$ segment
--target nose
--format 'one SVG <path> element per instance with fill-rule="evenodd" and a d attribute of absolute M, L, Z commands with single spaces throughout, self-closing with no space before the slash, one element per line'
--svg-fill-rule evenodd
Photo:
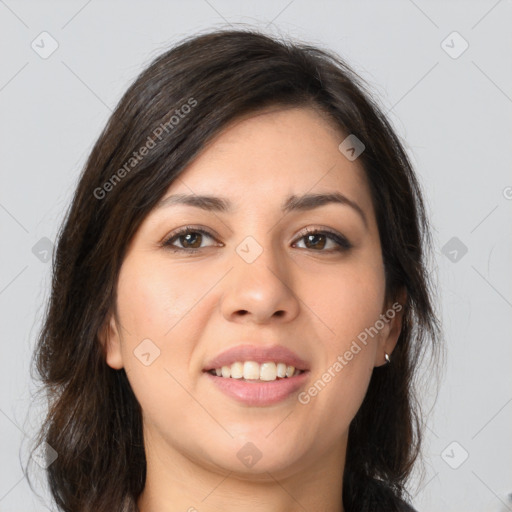
<path fill-rule="evenodd" d="M 243 254 L 243 249 L 233 254 L 233 267 L 224 283 L 221 308 L 223 316 L 229 321 L 234 322 L 263 324 L 275 322 L 289 322 L 298 316 L 300 305 L 300 301 L 293 287 L 292 262 L 287 263 L 285 258 L 266 246 L 253 262 Z M 249 249 L 254 250 L 254 246 Z"/>

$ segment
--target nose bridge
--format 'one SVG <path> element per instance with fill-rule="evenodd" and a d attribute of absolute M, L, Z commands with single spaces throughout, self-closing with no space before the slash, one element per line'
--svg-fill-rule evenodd
<path fill-rule="evenodd" d="M 242 229 L 238 230 L 242 238 L 235 247 L 235 251 L 238 258 L 234 258 L 234 264 L 241 268 L 239 270 L 252 273 L 257 272 L 270 272 L 269 268 L 278 274 L 286 272 L 283 257 L 281 253 L 282 248 L 277 238 L 278 232 L 275 228 L 275 220 L 270 213 L 263 211 L 265 207 L 253 205 L 241 222 Z"/>
<path fill-rule="evenodd" d="M 250 284 L 255 285 L 274 288 L 284 286 L 283 281 L 287 281 L 289 276 L 283 254 L 280 254 L 280 250 L 273 241 L 272 236 L 272 232 L 264 233 L 261 230 L 256 236 L 252 235 L 248 235 L 236 246 L 235 251 L 237 256 L 234 260 L 235 268 L 235 272 L 245 281 L 246 285 Z"/>

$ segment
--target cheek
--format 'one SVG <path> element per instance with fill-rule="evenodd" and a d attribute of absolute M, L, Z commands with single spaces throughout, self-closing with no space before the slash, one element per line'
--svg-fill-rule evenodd
<path fill-rule="evenodd" d="M 384 272 L 378 265 L 354 266 L 337 267 L 335 271 L 315 275 L 314 279 L 303 285 L 304 295 L 300 295 L 304 302 L 323 326 L 321 331 L 329 353 L 336 351 L 341 354 L 359 334 L 369 327 L 374 325 L 382 312 L 385 290 L 385 283 Z"/>
<path fill-rule="evenodd" d="M 118 283 L 118 311 L 123 327 L 123 333 L 121 347 L 124 367 L 133 392 L 142 408 L 145 421 L 157 426 L 159 430 L 167 432 L 169 425 L 174 425 L 176 436 L 186 436 L 187 432 L 181 432 L 175 427 L 183 422 L 183 411 L 191 407 L 190 396 L 183 390 L 190 388 L 189 366 L 195 343 L 195 335 L 193 331 L 200 328 L 192 318 L 196 319 L 201 310 L 199 300 L 204 294 L 205 283 L 184 272 L 171 272 L 157 261 L 151 264 L 139 262 L 134 258 L 123 264 Z"/>
<path fill-rule="evenodd" d="M 160 400 L 169 402 L 169 395 L 179 387 L 177 382 L 187 382 L 189 362 L 194 348 L 194 330 L 199 328 L 198 322 L 191 322 L 192 315 L 196 317 L 201 309 L 197 305 L 204 292 L 204 283 L 184 272 L 170 272 L 168 268 L 154 261 L 150 264 L 134 257 L 124 263 L 119 276 L 117 299 L 118 309 L 121 322 L 122 340 L 121 347 L 124 367 L 137 398 L 148 412 L 154 407 L 156 412 L 161 409 Z"/>
<path fill-rule="evenodd" d="M 207 289 L 204 280 L 179 269 L 169 270 L 169 266 L 154 260 L 150 263 L 141 261 L 140 265 L 135 258 L 122 266 L 118 287 L 118 307 L 120 316 L 125 319 L 127 329 L 132 337 L 156 339 L 162 341 L 172 339 L 174 334 L 183 328 L 185 322 L 180 321 L 192 313 Z"/>
<path fill-rule="evenodd" d="M 315 277 L 315 286 L 310 286 L 309 299 L 305 301 L 319 319 L 322 326 L 317 332 L 323 332 L 323 349 L 319 355 L 319 366 L 314 379 L 303 398 L 313 409 L 330 411 L 337 432 L 346 428 L 358 410 L 364 398 L 374 366 L 377 337 L 371 337 L 366 334 L 368 329 L 375 325 L 382 311 L 385 289 L 385 281 L 383 269 L 378 265 L 366 265 L 338 267 L 335 272 Z"/>

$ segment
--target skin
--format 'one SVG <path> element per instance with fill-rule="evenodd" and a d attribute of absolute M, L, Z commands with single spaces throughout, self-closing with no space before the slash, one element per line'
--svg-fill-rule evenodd
<path fill-rule="evenodd" d="M 115 369 L 124 368 L 143 411 L 144 438 L 147 461 L 147 483 L 138 503 L 141 512 L 238 510 L 270 511 L 343 511 L 341 491 L 349 424 L 362 403 L 374 367 L 385 364 L 384 351 L 391 355 L 402 326 L 399 312 L 350 360 L 308 404 L 300 404 L 296 394 L 272 406 L 250 407 L 222 394 L 201 371 L 207 361 L 226 349 L 244 342 L 285 345 L 311 364 L 306 390 L 346 352 L 360 333 L 371 326 L 392 306 L 385 302 L 385 278 L 377 223 L 366 178 L 359 160 L 349 161 L 337 148 L 345 136 L 313 108 L 272 108 L 237 119 L 214 139 L 171 186 L 164 197 L 176 193 L 223 196 L 231 200 L 237 209 L 231 213 L 209 212 L 180 204 L 152 210 L 133 238 L 119 276 L 116 314 L 109 316 L 99 338 L 106 344 L 107 364 Z M 328 204 L 309 211 L 282 213 L 279 206 L 289 194 L 340 192 L 358 204 L 366 215 L 367 226 L 355 210 L 346 205 Z M 212 231 L 215 237 L 197 235 L 191 246 L 201 248 L 196 254 L 176 253 L 161 245 L 178 228 L 192 224 Z M 354 247 L 334 253 L 335 241 L 321 236 L 307 245 L 303 228 L 329 228 L 345 236 Z M 235 250 L 247 236 L 252 236 L 264 251 L 253 263 L 247 263 Z M 151 339 L 161 354 L 147 367 L 133 353 L 143 339 Z M 249 441 L 261 452 L 261 459 L 250 468 L 242 463 L 236 453 Z M 172 242 L 178 247 L 187 247 L 184 236 Z M 404 293 L 396 299 L 403 305 Z"/>

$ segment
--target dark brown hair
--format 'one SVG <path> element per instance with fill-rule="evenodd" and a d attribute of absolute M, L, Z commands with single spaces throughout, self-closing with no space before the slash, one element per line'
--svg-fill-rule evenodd
<path fill-rule="evenodd" d="M 426 263 L 432 240 L 420 186 L 401 142 L 363 82 L 338 55 L 311 45 L 270 37 L 250 29 L 220 30 L 188 38 L 154 60 L 125 92 L 91 152 L 58 235 L 54 257 L 51 295 L 34 355 L 35 368 L 49 399 L 48 413 L 35 444 L 45 441 L 59 456 L 46 470 L 50 489 L 58 508 L 71 512 L 137 511 L 136 501 L 145 484 L 146 464 L 142 433 L 141 409 L 123 370 L 109 368 L 98 334 L 109 312 L 115 311 L 117 277 L 128 246 L 138 227 L 173 182 L 215 135 L 237 117 L 270 106 L 311 106 L 329 117 L 344 134 L 355 134 L 366 146 L 359 158 L 366 172 L 377 219 L 385 268 L 387 298 L 391 300 L 402 287 L 407 291 L 403 325 L 391 364 L 374 369 L 367 394 L 350 428 L 342 495 L 346 512 L 403 510 L 406 483 L 421 446 L 421 416 L 413 385 L 421 358 L 428 350 L 434 357 L 440 340 L 439 322 L 433 307 L 433 287 Z M 141 149 L 144 145 L 150 149 L 139 159 Z"/>

